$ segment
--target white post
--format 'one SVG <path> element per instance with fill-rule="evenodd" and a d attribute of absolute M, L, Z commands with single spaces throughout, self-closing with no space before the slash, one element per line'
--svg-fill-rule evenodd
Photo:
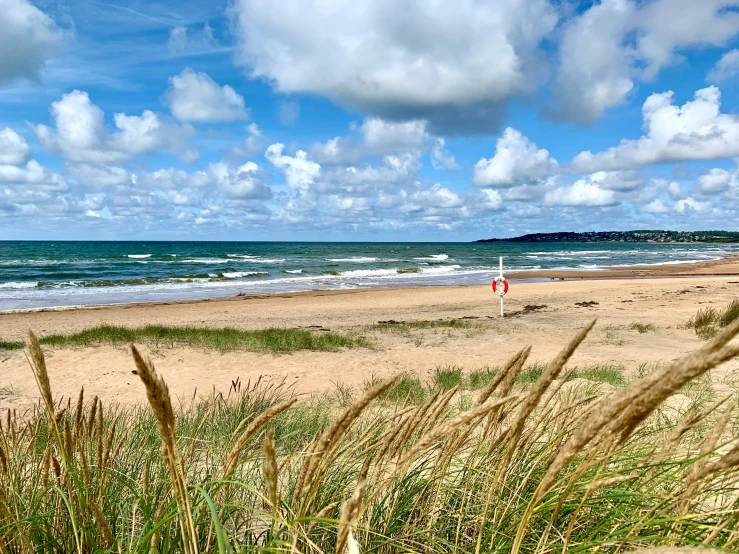
<path fill-rule="evenodd" d="M 502 319 L 504 316 L 504 299 L 503 295 L 500 295 L 500 313 Z M 503 257 L 501 256 L 499 257 L 500 267 L 500 274 L 501 280 L 503 277 Z"/>

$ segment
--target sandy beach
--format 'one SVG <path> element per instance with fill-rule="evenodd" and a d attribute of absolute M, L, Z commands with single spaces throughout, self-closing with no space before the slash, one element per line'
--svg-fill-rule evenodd
<path fill-rule="evenodd" d="M 507 317 L 500 320 L 498 300 L 487 286 L 433 287 L 312 292 L 159 304 L 142 304 L 80 309 L 0 314 L 0 340 L 22 340 L 28 328 L 40 335 L 67 334 L 103 324 L 135 327 L 150 324 L 258 329 L 272 327 L 308 329 L 317 333 L 336 332 L 359 334 L 371 340 L 373 347 L 330 352 L 301 351 L 282 355 L 247 352 L 220 353 L 189 348 L 145 348 L 175 395 L 184 399 L 209 389 L 227 390 L 233 379 L 285 381 L 297 391 L 306 393 L 328 389 L 336 383 L 359 385 L 372 377 L 407 371 L 424 376 L 439 366 L 456 365 L 468 370 L 497 365 L 526 344 L 533 345 L 531 361 L 547 362 L 583 324 L 598 317 L 598 325 L 574 356 L 570 365 L 601 363 L 623 366 L 628 374 L 643 364 L 664 363 L 701 346 L 702 340 L 682 325 L 702 306 L 722 307 L 739 295 L 739 262 L 735 258 L 699 264 L 628 268 L 574 275 L 570 272 L 536 273 L 537 283 L 520 279 L 528 274 L 511 275 L 511 290 L 505 298 Z M 126 347 L 108 345 L 82 348 L 45 348 L 55 396 L 75 396 L 83 385 L 87 395 L 127 403 L 144 400 L 143 386 L 132 373 L 133 363 Z M 0 352 L 0 408 L 26 409 L 37 400 L 37 388 L 22 350 Z M 380 322 L 439 321 L 459 319 L 469 324 L 466 328 L 411 329 L 403 333 L 373 327 Z M 739 360 L 733 360 L 711 376 L 719 387 L 739 371 Z M 628 328 L 634 323 L 651 324 L 657 329 L 644 333 Z"/>

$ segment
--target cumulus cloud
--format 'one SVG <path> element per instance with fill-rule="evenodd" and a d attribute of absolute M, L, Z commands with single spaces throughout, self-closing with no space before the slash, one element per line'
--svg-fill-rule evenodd
<path fill-rule="evenodd" d="M 616 204 L 616 198 L 613 191 L 603 189 L 597 183 L 591 182 L 587 179 L 580 179 L 571 185 L 559 187 L 551 191 L 547 192 L 544 198 L 544 204 L 550 206 L 604 207 Z"/>
<path fill-rule="evenodd" d="M 710 71 L 707 76 L 707 82 L 718 83 L 735 77 L 739 72 L 739 49 L 733 49 L 724 54 Z"/>
<path fill-rule="evenodd" d="M 31 156 L 30 149 L 25 139 L 11 128 L 7 127 L 0 129 L 0 164 L 15 165 L 19 165 L 23 164 L 29 160 Z"/>
<path fill-rule="evenodd" d="M 366 156 L 378 156 L 410 152 L 419 152 L 431 149 L 432 157 L 438 164 L 457 165 L 453 157 L 445 148 L 445 140 L 434 136 L 428 131 L 426 120 L 413 120 L 397 122 L 376 118 L 365 118 L 360 126 L 352 125 L 351 130 L 356 134 L 345 137 L 335 137 L 324 143 L 314 143 L 310 149 L 310 155 L 321 163 L 338 164 L 351 164 Z"/>
<path fill-rule="evenodd" d="M 450 129 L 460 126 L 493 132 L 509 100 L 520 94 L 532 92 L 542 77 L 540 42 L 554 29 L 558 19 L 556 11 L 547 0 L 447 1 L 429 3 L 422 0 L 408 0 L 400 11 L 396 2 L 385 0 L 282 0 L 276 3 L 263 0 L 235 0 L 232 13 L 238 46 L 236 61 L 247 67 L 251 77 L 267 79 L 278 92 L 320 94 L 348 106 L 393 119 L 429 119 L 432 126 Z"/>
<path fill-rule="evenodd" d="M 253 162 L 248 162 L 238 167 L 233 167 L 221 162 L 221 163 L 210 164 L 205 173 L 225 195 L 229 199 L 269 200 L 272 196 L 271 189 L 262 182 L 265 173 Z"/>
<path fill-rule="evenodd" d="M 688 214 L 695 213 L 704 214 L 712 211 L 712 206 L 710 201 L 698 201 L 691 197 L 687 198 L 683 199 L 676 202 L 673 208 L 676 213 L 681 214 Z"/>
<path fill-rule="evenodd" d="M 118 132 L 111 133 L 106 129 L 103 111 L 96 105 L 92 103 L 87 92 L 74 90 L 52 104 L 51 112 L 55 125 L 55 129 L 39 124 L 32 127 L 43 146 L 49 150 L 60 154 L 72 161 L 105 164 L 119 162 L 135 155 L 150 153 L 160 149 L 169 151 L 179 156 L 186 161 L 194 161 L 198 156 L 197 152 L 187 140 L 195 133 L 190 126 L 181 126 L 165 121 L 162 116 L 149 110 L 144 111 L 141 116 L 127 115 L 123 113 L 116 113 L 113 118 Z"/>
<path fill-rule="evenodd" d="M 31 160 L 23 167 L 16 165 L 0 165 L 0 183 L 11 186 L 28 187 L 37 191 L 63 191 L 67 190 L 67 183 L 61 176 L 40 165 L 37 161 Z"/>
<path fill-rule="evenodd" d="M 288 186 L 297 189 L 306 189 L 312 185 L 321 173 L 321 165 L 309 159 L 305 151 L 300 150 L 296 152 L 295 156 L 291 156 L 283 154 L 284 148 L 284 144 L 276 143 L 269 146 L 265 153 L 265 157 L 271 164 L 285 172 Z"/>
<path fill-rule="evenodd" d="M 187 68 L 178 75 L 169 78 L 170 87 L 165 94 L 165 99 L 174 117 L 183 122 L 227 122 L 246 118 L 248 114 L 243 97 L 235 92 L 230 85 L 219 86 L 207 73 L 199 73 Z"/>
<path fill-rule="evenodd" d="M 67 167 L 67 174 L 81 184 L 104 188 L 108 187 L 124 185 L 131 182 L 131 174 L 124 168 L 113 166 L 99 166 L 88 164 L 75 164 Z"/>
<path fill-rule="evenodd" d="M 730 171 L 719 168 L 713 168 L 701 175 L 697 181 L 698 190 L 702 193 L 709 194 L 723 193 L 732 188 L 739 189 L 739 178 L 737 169 Z"/>
<path fill-rule="evenodd" d="M 584 122 L 595 121 L 604 110 L 622 103 L 638 81 L 652 80 L 662 68 L 682 61 L 678 51 L 695 46 L 722 46 L 739 32 L 739 13 L 731 9 L 739 4 L 736 0 L 653 0 L 647 3 L 634 0 L 602 0 L 565 24 L 559 51 L 559 66 L 553 85 L 554 97 L 559 104 L 550 112 L 557 117 Z"/>
<path fill-rule="evenodd" d="M 503 188 L 534 182 L 550 176 L 558 170 L 558 162 L 550 156 L 548 150 L 539 147 L 515 129 L 508 127 L 497 141 L 495 154 L 491 159 L 483 158 L 475 164 L 473 181 L 477 186 Z"/>
<path fill-rule="evenodd" d="M 0 58 L 0 86 L 17 78 L 25 78 L 39 81 L 41 72 L 47 61 L 58 57 L 69 37 L 51 18 L 27 0 L 1 0 L 0 5 Z"/>
<path fill-rule="evenodd" d="M 688 160 L 708 160 L 739 155 L 739 117 L 720 112 L 720 90 L 714 86 L 696 91 L 694 99 L 681 106 L 673 105 L 673 91 L 650 95 L 643 105 L 642 112 L 646 134 L 637 140 L 622 140 L 619 145 L 595 154 L 589 151 L 582 152 L 575 157 L 570 165 L 572 171 L 582 173 L 604 170 L 618 170 L 636 168 L 655 163 Z"/>

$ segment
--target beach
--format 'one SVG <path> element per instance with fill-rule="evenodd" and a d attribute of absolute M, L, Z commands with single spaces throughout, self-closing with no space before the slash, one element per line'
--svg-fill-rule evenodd
<path fill-rule="evenodd" d="M 359 290 L 316 291 L 286 294 L 244 296 L 196 301 L 124 305 L 77 309 L 47 310 L 0 314 L 0 340 L 23 340 L 29 328 L 41 337 L 53 334 L 69 334 L 103 324 L 138 328 L 148 324 L 242 329 L 297 328 L 319 333 L 336 332 L 367 337 L 372 347 L 344 349 L 334 352 L 297 351 L 287 355 L 241 351 L 223 353 L 195 348 L 143 346 L 175 396 L 184 400 L 211 389 L 227 391 L 233 380 L 284 382 L 300 394 L 325 391 L 339 384 L 359 386 L 371 379 L 406 371 L 424 377 L 439 367 L 457 366 L 466 371 L 499 365 L 524 345 L 533 345 L 531 361 L 548 362 L 584 324 L 597 317 L 597 326 L 571 360 L 570 366 L 600 364 L 622 366 L 627 377 L 643 364 L 663 364 L 700 347 L 704 342 L 684 325 L 701 307 L 721 308 L 739 296 L 739 263 L 735 258 L 696 264 L 606 270 L 584 276 L 558 272 L 537 275 L 539 281 L 522 280 L 511 274 L 511 289 L 505 298 L 506 318 L 499 318 L 499 301 L 487 285 L 387 288 Z M 142 402 L 145 395 L 126 345 L 102 345 L 82 348 L 44 347 L 55 396 L 75 397 L 82 386 L 87 396 L 124 403 Z M 36 385 L 22 350 L 1 352 L 0 367 L 3 376 L 0 408 L 28 409 L 37 399 Z M 721 388 L 739 368 L 736 359 L 715 371 L 711 377 Z M 445 322 L 460 321 L 459 327 L 433 326 L 408 327 L 412 322 Z M 626 271 L 631 277 L 647 271 L 646 278 L 623 278 Z M 647 332 L 640 332 L 634 324 L 647 325 Z"/>

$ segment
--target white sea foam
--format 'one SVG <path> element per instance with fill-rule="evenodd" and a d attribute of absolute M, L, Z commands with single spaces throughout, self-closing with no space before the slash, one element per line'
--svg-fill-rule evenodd
<path fill-rule="evenodd" d="M 303 271 L 302 269 L 299 269 L 295 270 L 285 270 L 286 273 L 293 274 L 299 274 L 303 273 Z"/>
<path fill-rule="evenodd" d="M 374 257 L 352 257 L 350 258 L 336 258 L 328 259 L 328 261 L 333 262 L 338 262 L 359 263 L 369 263 L 378 261 L 378 258 Z"/>
<path fill-rule="evenodd" d="M 414 258 L 414 260 L 423 261 L 443 261 L 448 260 L 449 256 L 446 254 L 436 254 L 438 255 L 427 256 L 429 257 L 424 257 Z"/>
<path fill-rule="evenodd" d="M 267 275 L 267 272 L 225 272 L 221 274 L 228 279 L 236 279 L 246 277 L 262 275 Z"/>
<path fill-rule="evenodd" d="M 12 289 L 16 290 L 21 289 L 29 289 L 38 287 L 38 282 L 33 282 L 27 281 L 29 282 L 12 282 L 0 283 L 0 289 L 6 289 L 4 290 Z"/>
<path fill-rule="evenodd" d="M 126 257 L 133 259 L 143 259 L 150 258 L 151 256 L 151 254 L 130 254 Z"/>
<path fill-rule="evenodd" d="M 214 258 L 193 258 L 189 259 L 180 260 L 184 263 L 189 263 L 210 264 L 219 264 L 228 263 L 231 261 L 222 259 Z"/>

